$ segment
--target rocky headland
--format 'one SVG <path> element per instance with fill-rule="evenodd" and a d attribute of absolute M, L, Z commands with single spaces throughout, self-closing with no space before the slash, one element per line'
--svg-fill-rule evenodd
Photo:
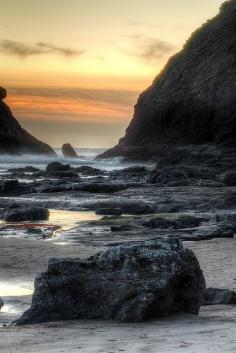
<path fill-rule="evenodd" d="M 21 127 L 18 121 L 14 117 L 10 109 L 7 104 L 3 101 L 7 96 L 7 92 L 5 88 L 0 87 L 0 154 L 8 154 L 12 155 L 23 154 L 35 154 L 42 155 L 55 156 L 56 155 L 53 149 L 48 145 L 40 141 L 34 137 Z"/>
<path fill-rule="evenodd" d="M 142 159 L 158 158 L 160 151 L 190 146 L 192 150 L 198 145 L 211 146 L 217 149 L 223 149 L 223 153 L 227 153 L 227 148 L 236 146 L 236 67 L 236 4 L 235 0 L 226 1 L 221 7 L 220 13 L 197 30 L 192 35 L 185 45 L 182 51 L 171 58 L 163 70 L 154 80 L 151 86 L 141 94 L 135 106 L 134 116 L 123 138 L 119 141 L 118 145 L 102 154 L 99 158 L 110 158 L 116 156 L 123 156 L 129 159 L 144 160 Z"/>

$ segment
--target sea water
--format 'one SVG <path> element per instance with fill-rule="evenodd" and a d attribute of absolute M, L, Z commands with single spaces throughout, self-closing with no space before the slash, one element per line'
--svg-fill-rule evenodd
<path fill-rule="evenodd" d="M 44 156 L 32 155 L 12 156 L 8 155 L 4 155 L 0 156 L 0 171 L 6 171 L 12 168 L 21 168 L 27 166 L 32 166 L 38 168 L 42 170 L 45 169 L 48 163 L 55 161 L 67 164 L 69 164 L 74 167 L 85 166 L 89 166 L 107 171 L 116 170 L 135 165 L 140 165 L 137 163 L 125 163 L 122 157 L 113 158 L 109 159 L 101 159 L 103 160 L 96 159 L 96 155 L 97 156 L 105 151 L 105 149 L 101 149 L 77 148 L 76 151 L 78 155 L 78 158 L 64 158 L 59 148 L 55 148 L 57 155 L 56 157 Z"/>

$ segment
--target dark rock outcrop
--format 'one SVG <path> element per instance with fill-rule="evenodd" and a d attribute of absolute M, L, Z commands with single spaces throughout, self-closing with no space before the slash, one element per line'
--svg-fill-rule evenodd
<path fill-rule="evenodd" d="M 76 171 L 68 164 L 63 164 L 59 162 L 52 162 L 48 164 L 46 168 L 46 173 L 48 176 L 52 176 L 56 178 L 67 178 L 80 180 L 80 179 Z"/>
<path fill-rule="evenodd" d="M 4 180 L 1 180 L 0 183 L 0 195 L 4 195 L 2 196 L 8 195 L 6 196 L 18 194 L 21 192 L 21 186 L 20 182 L 16 179 L 8 179 Z"/>
<path fill-rule="evenodd" d="M 62 148 L 62 153 L 64 157 L 71 158 L 78 158 L 78 156 L 75 150 L 74 149 L 71 144 L 67 143 L 63 145 Z"/>
<path fill-rule="evenodd" d="M 31 308 L 16 322 L 20 324 L 30 324 L 57 320 L 88 319 L 98 318 L 107 319 L 113 319 L 126 322 L 139 322 L 181 311 L 193 314 L 197 314 L 204 298 L 205 286 L 204 277 L 197 260 L 192 251 L 184 249 L 180 241 L 175 238 L 163 239 L 159 238 L 154 241 L 144 242 L 134 245 L 115 246 L 103 253 L 98 254 L 86 260 L 76 259 L 53 259 L 49 261 L 47 272 L 39 275 L 35 281 L 35 291 L 33 296 Z"/>
<path fill-rule="evenodd" d="M 52 148 L 48 145 L 40 141 L 34 137 L 21 127 L 17 120 L 14 117 L 10 109 L 7 105 L 3 100 L 7 95 L 7 91 L 3 88 L 0 87 L 0 154 L 34 154 L 54 156 L 56 155 Z"/>
<path fill-rule="evenodd" d="M 55 174 L 55 173 L 63 171 L 63 172 L 70 171 L 71 168 L 69 164 L 66 164 L 66 165 L 59 162 L 52 162 L 48 164 L 46 168 L 46 174 L 54 176 Z"/>
<path fill-rule="evenodd" d="M 169 219 L 158 217 L 152 218 L 149 220 L 144 222 L 143 225 L 150 228 L 169 229 L 169 228 L 176 229 L 192 228 L 199 227 L 200 223 L 201 223 L 208 220 L 207 218 L 191 216 L 192 215 L 181 215 L 174 219 Z"/>
<path fill-rule="evenodd" d="M 103 200 L 93 200 L 92 202 L 88 201 L 89 202 L 84 202 L 81 206 L 86 209 L 92 210 L 105 209 L 103 208 L 110 209 L 117 209 L 117 208 L 121 209 L 122 213 L 129 214 L 151 214 L 155 213 L 156 208 L 153 204 L 146 202 L 142 200 L 116 199 L 107 199 Z"/>
<path fill-rule="evenodd" d="M 32 221 L 43 220 L 48 220 L 49 216 L 49 212 L 48 209 L 42 207 L 32 206 L 21 206 L 17 205 L 13 204 L 15 205 L 10 206 L 2 211 L 1 210 L 0 219 L 1 217 L 4 221 L 11 222 Z"/>
<path fill-rule="evenodd" d="M 219 14 L 196 31 L 187 42 L 182 51 L 171 58 L 164 69 L 155 79 L 153 83 L 146 91 L 141 94 L 135 107 L 134 116 L 126 132 L 125 137 L 120 140 L 118 145 L 104 153 L 99 157 L 107 158 L 118 156 L 123 156 L 133 159 L 147 159 L 157 155 L 161 146 L 172 145 L 178 146 L 183 145 L 189 145 L 206 144 L 235 147 L 236 143 L 236 59 L 236 0 L 231 0 L 223 3 Z"/>

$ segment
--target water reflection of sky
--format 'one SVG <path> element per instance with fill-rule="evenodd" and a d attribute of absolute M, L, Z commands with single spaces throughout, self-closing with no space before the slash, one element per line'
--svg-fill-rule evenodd
<path fill-rule="evenodd" d="M 32 295 L 33 291 L 32 283 L 26 284 L 17 284 L 4 282 L 0 282 L 0 293 L 2 297 L 16 297 L 23 296 Z"/>
<path fill-rule="evenodd" d="M 100 216 L 95 214 L 95 212 L 91 211 L 80 211 L 60 210 L 51 209 L 49 210 L 50 214 L 49 219 L 45 221 L 41 221 L 21 222 L 13 222 L 7 223 L 2 220 L 0 220 L 0 226 L 5 225 L 3 226 L 9 225 L 9 228 L 16 226 L 16 230 L 17 229 L 17 225 L 26 224 L 24 225 L 30 224 L 28 225 L 33 224 L 40 227 L 40 225 L 44 226 L 48 225 L 55 226 L 53 225 L 58 226 L 63 230 L 68 230 L 74 227 L 77 223 L 82 222 L 97 220 L 98 220 L 102 217 Z"/>

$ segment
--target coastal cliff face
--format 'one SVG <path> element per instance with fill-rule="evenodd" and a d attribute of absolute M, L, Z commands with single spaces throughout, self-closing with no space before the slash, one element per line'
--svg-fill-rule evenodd
<path fill-rule="evenodd" d="M 6 96 L 6 90 L 0 87 L 0 154 L 25 154 L 23 153 L 31 154 L 48 155 L 55 156 L 55 153 L 52 148 L 48 145 L 40 141 L 34 137 L 21 127 L 17 120 L 14 117 L 10 109 L 7 105 L 3 100 Z"/>
<path fill-rule="evenodd" d="M 141 94 L 135 107 L 134 115 L 125 135 L 114 148 L 107 151 L 99 157 L 106 158 L 117 156 L 123 156 L 133 159 L 147 159 L 157 154 L 159 148 L 169 145 L 176 146 L 207 144 L 236 147 L 236 0 L 229 0 L 222 5 L 219 14 L 196 31 L 192 35 L 185 45 L 182 51 L 171 58 L 164 69 L 155 79 L 151 86 Z"/>

